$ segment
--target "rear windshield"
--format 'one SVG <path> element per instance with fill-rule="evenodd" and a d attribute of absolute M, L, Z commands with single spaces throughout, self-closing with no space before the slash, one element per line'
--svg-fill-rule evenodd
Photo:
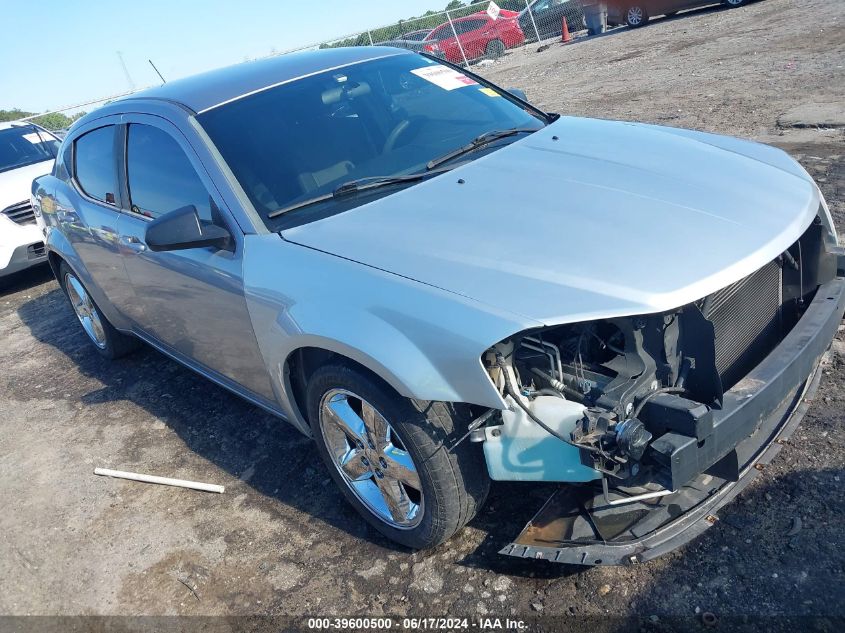
<path fill-rule="evenodd" d="M 541 114 L 524 108 L 491 87 L 482 85 L 460 72 L 422 56 L 408 54 L 372 60 L 287 83 L 207 111 L 197 117 L 270 230 L 281 230 L 349 209 L 372 199 L 372 195 L 387 195 L 397 188 L 328 201 L 270 219 L 272 212 L 330 192 L 345 182 L 364 178 L 402 176 L 426 171 L 427 162 L 462 146 L 482 134 L 496 130 L 519 128 L 539 129 L 546 124 Z M 490 146 L 490 151 L 520 137 L 516 136 Z M 466 157 L 472 160 L 483 152 Z"/>
<path fill-rule="evenodd" d="M 54 159 L 58 150 L 59 142 L 49 134 L 32 125 L 15 125 L 6 129 L 0 129 L 0 172 L 22 167 L 40 162 Z"/>

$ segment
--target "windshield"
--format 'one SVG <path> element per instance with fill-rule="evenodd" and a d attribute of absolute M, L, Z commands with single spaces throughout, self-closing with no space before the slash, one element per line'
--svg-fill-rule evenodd
<path fill-rule="evenodd" d="M 49 134 L 31 125 L 13 125 L 12 127 L 0 130 L 0 172 L 11 170 L 40 162 L 54 159 L 60 143 Z"/>
<path fill-rule="evenodd" d="M 401 176 L 425 171 L 427 163 L 465 145 L 485 133 L 513 129 L 538 129 L 546 123 L 541 115 L 516 104 L 497 91 L 459 72 L 420 55 L 392 56 L 329 71 L 275 87 L 205 112 L 197 117 L 270 230 L 280 230 L 346 210 L 398 190 L 399 186 L 369 189 L 341 199 L 328 199 L 286 214 L 273 213 L 330 193 L 346 182 L 368 178 Z M 475 158 L 524 136 L 515 134 L 486 144 L 460 158 L 461 162 Z M 419 180 L 409 180 L 400 186 L 410 187 Z"/>

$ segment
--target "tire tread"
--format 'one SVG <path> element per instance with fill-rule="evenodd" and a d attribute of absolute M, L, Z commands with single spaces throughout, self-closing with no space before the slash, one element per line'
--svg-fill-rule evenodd
<path fill-rule="evenodd" d="M 466 525 L 475 516 L 482 506 L 489 490 L 490 481 L 479 447 L 465 440 L 450 453 L 449 448 L 463 433 L 463 429 L 470 421 L 469 405 L 402 398 L 377 376 L 345 364 L 331 364 L 318 369 L 309 382 L 307 395 L 309 419 L 323 459 L 327 460 L 327 453 L 322 443 L 317 416 L 322 395 L 331 387 L 343 387 L 366 398 L 372 390 L 378 398 L 389 402 L 392 408 L 405 408 L 409 414 L 402 421 L 391 420 L 391 425 L 399 432 L 406 444 L 410 440 L 419 456 L 416 467 L 428 469 L 430 484 L 436 488 L 426 495 L 425 512 L 432 513 L 429 517 L 424 517 L 422 524 L 410 530 L 399 530 L 385 524 L 371 514 L 344 489 L 345 495 L 372 526 L 393 540 L 417 549 L 434 546 L 445 541 Z M 337 477 L 330 462 L 326 463 L 333 477 Z"/>

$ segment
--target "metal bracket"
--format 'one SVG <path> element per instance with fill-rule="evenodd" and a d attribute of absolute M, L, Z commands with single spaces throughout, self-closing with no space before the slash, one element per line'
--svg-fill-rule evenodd
<path fill-rule="evenodd" d="M 447 453 L 451 453 L 464 441 L 472 435 L 471 441 L 479 441 L 483 440 L 483 435 L 481 440 L 476 439 L 474 432 L 487 422 L 499 410 L 495 409 L 490 409 L 470 423 L 468 427 L 468 431 L 451 446 L 447 449 Z"/>
<path fill-rule="evenodd" d="M 639 495 L 612 500 L 609 497 L 609 488 L 606 477 L 602 477 L 602 488 L 605 501 L 609 506 L 616 506 L 660 497 L 672 494 L 673 491 L 669 490 L 663 490 L 646 493 Z"/>

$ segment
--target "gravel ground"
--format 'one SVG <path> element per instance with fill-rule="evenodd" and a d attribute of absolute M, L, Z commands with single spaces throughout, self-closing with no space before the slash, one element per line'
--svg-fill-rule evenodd
<path fill-rule="evenodd" d="M 772 629 L 784 621 L 773 616 L 817 616 L 795 626 L 839 631 L 845 614 L 845 498 L 844 493 L 845 335 L 841 330 L 808 416 L 774 463 L 721 514 L 722 520 L 691 545 L 650 564 L 627 568 L 578 568 L 504 558 L 496 553 L 542 504 L 548 490 L 525 485 L 496 485 L 483 513 L 451 541 L 433 551 L 413 553 L 394 546 L 365 526 L 332 485 L 311 443 L 292 429 L 149 349 L 112 364 L 94 354 L 48 270 L 41 269 L 14 276 L 0 293 L 0 500 L 0 614 L 107 615 L 493 615 L 501 617 L 560 616 L 569 627 L 596 630 L 599 623 L 624 626 L 623 616 L 644 618 L 636 625 L 650 631 L 695 625 L 698 612 L 713 612 L 725 623 Z M 845 6 L 840 0 L 766 0 L 735 11 L 706 10 L 659 21 L 637 31 L 626 30 L 538 52 L 535 44 L 478 70 L 503 85 L 522 87 L 543 108 L 572 114 L 646 121 L 732 134 L 771 142 L 792 152 L 819 182 L 841 227 L 845 227 L 844 130 L 782 129 L 777 117 L 804 104 L 842 104 L 845 98 Z M 222 483 L 227 493 L 216 495 L 94 477 L 95 465 Z"/>

